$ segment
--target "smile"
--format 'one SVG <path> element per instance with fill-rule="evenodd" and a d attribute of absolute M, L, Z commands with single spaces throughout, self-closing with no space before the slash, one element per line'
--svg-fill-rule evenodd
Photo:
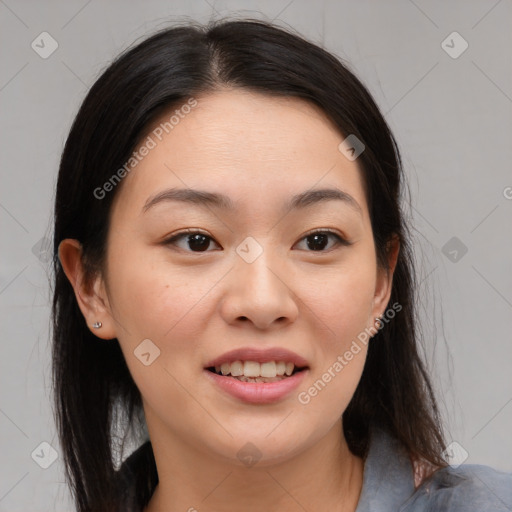
<path fill-rule="evenodd" d="M 262 363 L 254 361 L 242 361 L 238 360 L 231 363 L 227 362 L 217 366 L 208 368 L 209 371 L 213 371 L 218 375 L 229 376 L 237 379 L 243 382 L 274 382 L 279 381 L 288 377 L 300 370 L 293 362 L 276 361 L 270 361 Z"/>
<path fill-rule="evenodd" d="M 248 403 L 259 404 L 272 403 L 283 399 L 293 391 L 302 381 L 309 372 L 309 363 L 305 358 L 290 350 L 280 347 L 262 349 L 261 347 L 244 347 L 229 351 L 208 362 L 204 367 L 204 373 L 215 388 L 237 399 Z"/>

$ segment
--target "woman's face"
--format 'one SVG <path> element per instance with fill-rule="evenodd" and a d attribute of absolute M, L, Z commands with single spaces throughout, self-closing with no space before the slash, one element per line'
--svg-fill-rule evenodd
<path fill-rule="evenodd" d="M 224 458 L 240 463 L 243 450 L 258 450 L 259 464 L 284 459 L 312 446 L 340 424 L 340 418 L 356 389 L 366 358 L 366 343 L 353 344 L 364 331 L 375 326 L 374 317 L 384 312 L 390 293 L 390 278 L 378 270 L 367 204 L 357 160 L 351 161 L 337 148 L 344 138 L 318 109 L 296 98 L 273 98 L 240 90 L 227 90 L 196 98 L 197 106 L 180 110 L 179 106 L 157 120 L 142 143 L 151 149 L 124 179 L 113 206 L 104 275 L 108 313 L 103 319 L 103 332 L 118 338 L 129 368 L 143 398 L 150 436 L 178 440 L 209 456 Z M 206 368 L 214 366 L 238 375 L 244 369 L 249 375 L 271 375 L 286 370 L 286 362 L 305 369 L 278 382 L 243 382 L 231 375 L 219 376 Z M 161 128 L 177 108 L 181 114 L 165 130 Z"/>

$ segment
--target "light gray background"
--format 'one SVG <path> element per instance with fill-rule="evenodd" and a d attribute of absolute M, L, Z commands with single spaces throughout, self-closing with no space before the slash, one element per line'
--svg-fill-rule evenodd
<path fill-rule="evenodd" d="M 60 458 L 45 471 L 32 460 L 31 453 L 44 440 L 59 451 L 50 406 L 49 290 L 44 252 L 33 249 L 44 236 L 49 237 L 53 193 L 61 149 L 73 118 L 88 88 L 115 55 L 145 34 L 187 17 L 203 22 L 226 15 L 248 16 L 272 20 L 293 28 L 348 61 L 376 98 L 399 142 L 412 192 L 415 247 L 418 251 L 422 312 L 427 350 L 451 441 L 456 440 L 469 454 L 467 462 L 488 464 L 503 470 L 512 471 L 510 427 L 512 423 L 511 335 L 512 289 L 511 257 L 512 162 L 512 26 L 512 1 L 488 1 L 339 1 L 309 2 L 305 0 L 262 1 L 119 1 L 80 0 L 51 2 L 0 0 L 1 66 L 0 93 L 2 131 L 0 209 L 2 260 L 0 269 L 1 341 L 0 439 L 2 458 L 0 466 L 0 511 L 62 511 L 71 509 Z M 60 46 L 48 59 L 42 59 L 30 46 L 43 30 L 49 32 Z M 454 60 L 440 44 L 455 30 L 470 44 L 467 50 Z M 467 247 L 467 253 L 454 262 L 452 248 L 442 249 L 453 236 Z M 446 42 L 457 50 L 460 42 Z"/>

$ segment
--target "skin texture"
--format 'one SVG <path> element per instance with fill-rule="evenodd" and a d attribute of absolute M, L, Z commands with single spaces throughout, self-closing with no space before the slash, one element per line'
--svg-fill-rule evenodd
<path fill-rule="evenodd" d="M 363 461 L 350 452 L 343 436 L 341 417 L 359 382 L 366 356 L 366 346 L 306 406 L 297 399 L 298 392 L 307 390 L 350 346 L 360 332 L 375 326 L 374 318 L 387 310 L 398 246 L 391 246 L 388 271 L 378 268 L 361 172 L 356 161 L 349 161 L 337 148 L 344 137 L 318 108 L 298 99 L 270 97 L 237 89 L 227 89 L 196 98 L 199 103 L 149 153 L 123 181 L 114 202 L 108 240 L 106 268 L 85 286 L 78 241 L 66 240 L 61 243 L 60 258 L 83 313 L 94 334 L 105 339 L 117 338 L 142 397 L 160 481 L 147 510 L 254 511 L 355 510 L 362 483 Z M 226 394 L 208 381 L 202 371 L 207 362 L 227 351 L 242 347 L 284 347 L 307 359 L 310 371 L 297 390 L 274 404 L 248 404 Z M 237 209 L 233 211 L 168 201 L 142 211 L 147 200 L 171 187 L 199 189 L 229 195 Z M 296 211 L 282 210 L 291 196 L 312 189 L 336 187 L 353 196 L 361 211 L 339 200 L 324 201 Z M 186 228 L 194 228 L 213 239 L 203 253 L 187 242 L 187 234 L 171 246 L 163 241 Z M 310 230 L 331 229 L 352 243 L 344 246 L 331 234 L 326 245 L 317 251 L 308 247 Z M 150 339 L 160 350 L 160 356 L 147 367 L 133 353 L 143 339 Z M 247 263 L 235 250 L 250 235 L 264 251 L 253 263 Z M 249 468 L 236 455 L 248 441 L 257 447 L 262 459 Z M 102 321 L 102 329 L 91 328 L 95 321 Z"/>

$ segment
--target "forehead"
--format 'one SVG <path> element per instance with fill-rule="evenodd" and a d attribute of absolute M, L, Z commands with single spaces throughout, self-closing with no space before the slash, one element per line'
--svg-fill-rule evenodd
<path fill-rule="evenodd" d="M 119 195 L 123 202 L 142 208 L 147 198 L 164 189 L 173 187 L 205 189 L 232 197 L 236 202 L 256 205 L 264 198 L 266 203 L 283 199 L 312 188 L 337 187 L 355 197 L 361 208 L 366 209 L 361 172 L 356 161 L 350 161 L 337 149 L 344 136 L 319 107 L 297 98 L 289 97 L 274 97 L 238 89 L 228 89 L 196 97 L 193 102 L 185 100 L 159 116 L 148 128 L 139 147 L 151 147 L 125 178 Z"/>

